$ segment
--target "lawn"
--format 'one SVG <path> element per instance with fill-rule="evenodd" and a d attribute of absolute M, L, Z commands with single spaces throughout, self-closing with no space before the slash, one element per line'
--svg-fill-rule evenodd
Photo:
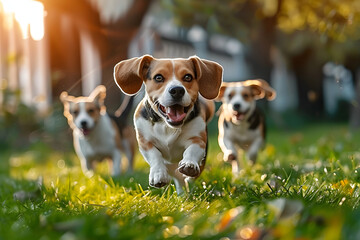
<path fill-rule="evenodd" d="M 190 187 L 190 192 L 182 196 L 177 196 L 173 184 L 160 190 L 148 187 L 148 167 L 139 154 L 137 155 L 135 171 L 131 173 L 124 173 L 122 177 L 113 179 L 108 176 L 106 162 L 97 166 L 97 174 L 89 179 L 82 174 L 78 160 L 71 147 L 61 150 L 41 141 L 36 141 L 25 147 L 19 148 L 10 146 L 0 151 L 0 203 L 0 239 L 60 239 L 64 240 L 81 239 L 242 239 L 360 239 L 360 184 L 360 133 L 349 133 L 346 124 L 312 124 L 297 130 L 289 131 L 270 129 L 268 134 L 266 147 L 254 166 L 249 166 L 246 161 L 242 161 L 242 169 L 237 177 L 232 176 L 230 165 L 223 163 L 215 135 L 211 135 L 207 164 L 203 173 Z"/>

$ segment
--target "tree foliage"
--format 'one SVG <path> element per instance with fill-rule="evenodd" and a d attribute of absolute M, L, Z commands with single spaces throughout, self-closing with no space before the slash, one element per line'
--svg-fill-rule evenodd
<path fill-rule="evenodd" d="M 220 32 L 235 37 L 246 43 L 253 40 L 254 36 L 258 35 L 262 31 L 271 31 L 271 26 L 274 26 L 278 38 L 264 40 L 271 41 L 289 51 L 300 51 L 306 46 L 310 44 L 318 45 L 319 44 L 329 48 L 325 51 L 332 56 L 338 47 L 349 49 L 350 52 L 354 50 L 353 42 L 360 38 L 360 1 L 352 0 L 306 0 L 302 1 L 294 0 L 173 0 L 173 1 L 163 1 L 173 13 L 177 23 L 184 26 L 190 26 L 194 24 L 200 25 L 210 32 Z M 345 57 L 335 55 L 335 58 L 340 59 Z M 347 44 L 345 47 L 343 43 Z"/>
<path fill-rule="evenodd" d="M 359 15 L 360 11 L 360 2 L 352 0 L 336 1 L 338 0 L 309 0 L 305 1 L 287 0 L 283 4 L 281 13 L 279 17 L 278 25 L 279 29 L 285 32 L 291 32 L 297 30 L 310 30 L 326 36 L 338 41 L 344 41 L 350 39 L 357 39 L 360 33 L 358 26 L 360 19 Z"/>
<path fill-rule="evenodd" d="M 277 29 L 289 33 L 299 30 L 310 30 L 327 36 L 340 41 L 344 41 L 348 39 L 357 39 L 360 34 L 358 25 L 360 22 L 360 2 L 355 0 L 345 0 L 341 1 L 335 0 L 306 0 L 304 1 L 292 0 L 194 0 L 173 0 L 172 2 L 164 1 L 166 4 L 174 13 L 177 23 L 187 26 L 189 26 L 195 23 L 204 26 L 209 30 L 220 30 L 237 35 L 239 30 L 247 32 L 249 27 L 254 27 L 261 21 L 265 19 L 276 17 Z"/>
<path fill-rule="evenodd" d="M 322 111 L 322 67 L 325 62 L 332 61 L 345 64 L 355 74 L 360 58 L 359 38 L 360 34 L 360 0 L 302 0 L 223 0 L 162 0 L 173 13 L 177 24 L 188 27 L 195 24 L 203 27 L 210 33 L 214 32 L 224 34 L 238 39 L 246 45 L 246 56 L 253 73 L 252 78 L 262 78 L 270 81 L 273 62 L 272 55 L 273 46 L 280 49 L 287 59 L 288 65 L 295 73 L 298 84 L 299 108 L 307 112 L 318 113 Z M 308 96 L 309 92 L 315 92 L 317 96 L 316 101 L 310 100 Z"/>

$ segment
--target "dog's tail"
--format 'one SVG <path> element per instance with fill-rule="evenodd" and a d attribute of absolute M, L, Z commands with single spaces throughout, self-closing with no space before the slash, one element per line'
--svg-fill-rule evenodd
<path fill-rule="evenodd" d="M 131 110 L 133 101 L 133 97 L 131 96 L 125 95 L 124 99 L 123 99 L 122 103 L 119 108 L 115 111 L 114 116 L 118 118 L 124 118 L 126 119 Z"/>
<path fill-rule="evenodd" d="M 110 115 L 110 117 L 117 125 L 120 131 L 121 136 L 122 135 L 122 131 L 128 124 L 129 126 L 128 120 L 129 122 L 129 114 L 130 114 L 132 110 L 133 100 L 134 102 L 134 97 L 130 96 L 125 96 L 120 106 L 113 115 Z"/>
<path fill-rule="evenodd" d="M 134 98 L 130 96 L 125 95 L 124 99 L 121 104 L 119 108 L 115 111 L 114 115 L 116 118 L 120 118 L 122 120 L 126 120 L 128 117 L 130 112 L 131 112 L 133 101 L 134 103 Z"/>

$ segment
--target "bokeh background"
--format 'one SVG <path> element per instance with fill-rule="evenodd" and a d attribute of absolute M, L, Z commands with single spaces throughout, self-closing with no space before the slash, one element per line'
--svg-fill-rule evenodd
<path fill-rule="evenodd" d="M 215 239 L 360 239 L 360 130 L 360 0 L 97 0 L 0 0 L 0 239 L 158 239 L 162 238 Z M 83 176 L 72 145 L 71 132 L 67 124 L 59 98 L 60 92 L 65 91 L 74 96 L 87 95 L 100 83 L 107 87 L 106 105 L 109 113 L 114 113 L 125 97 L 113 81 L 113 67 L 119 61 L 149 53 L 155 57 L 188 57 L 194 54 L 220 63 L 224 68 L 224 81 L 239 81 L 258 78 L 268 81 L 277 92 L 277 98 L 271 103 L 261 99 L 258 103 L 265 113 L 269 132 L 265 149 L 260 153 L 258 163 L 251 167 L 245 160 L 238 177 L 231 175 L 231 167 L 222 161 L 222 154 L 217 144 L 217 117 L 210 123 L 209 154 L 206 170 L 193 185 L 190 195 L 177 197 L 173 185 L 160 189 L 148 187 L 148 166 L 138 153 L 136 160 L 135 171 L 114 179 L 109 177 L 106 163 L 99 166 L 96 177 L 89 179 Z M 133 103 L 142 99 L 140 93 Z"/>
<path fill-rule="evenodd" d="M 340 120 L 349 122 L 350 126 L 357 128 L 360 124 L 360 114 L 358 103 L 360 90 L 356 90 L 360 74 L 359 21 L 360 2 L 356 1 L 316 0 L 307 1 L 285 0 L 213 0 L 209 1 L 171 0 L 156 1 L 140 0 L 79 0 L 75 1 L 65 0 L 0 0 L 0 78 L 1 89 L 0 102 L 2 109 L 1 118 L 16 111 L 16 107 L 19 101 L 47 117 L 62 90 L 74 95 L 87 95 L 99 84 L 104 84 L 108 89 L 107 105 L 110 112 L 115 110 L 123 97 L 113 82 L 112 71 L 114 65 L 121 60 L 145 54 L 151 54 L 156 57 L 187 57 L 195 54 L 201 57 L 219 62 L 225 68 L 224 81 L 235 81 L 257 78 L 262 78 L 269 82 L 278 92 L 278 98 L 268 106 L 271 110 L 274 123 L 279 126 L 286 127 L 301 123 L 303 119 Z M 292 116 L 292 121 L 283 118 Z"/>
<path fill-rule="evenodd" d="M 71 133 L 62 114 L 62 106 L 59 101 L 59 95 L 64 90 L 75 96 L 88 95 L 98 84 L 107 86 L 107 97 L 105 103 L 110 115 L 120 106 L 124 96 L 113 81 L 113 68 L 116 62 L 149 53 L 155 57 L 188 57 L 194 55 L 216 61 L 224 67 L 224 81 L 239 81 L 258 78 L 268 81 L 277 92 L 277 97 L 273 102 L 259 101 L 258 105 L 266 112 L 268 128 L 279 131 L 298 130 L 312 123 L 339 122 L 348 126 L 351 132 L 360 126 L 360 26 L 360 1 L 313 0 L 309 1 L 285 0 L 195 0 L 121 0 L 60 0 L 0 0 L 0 146 L 3 150 L 24 149 L 34 144 L 46 144 L 55 150 L 72 151 Z M 210 127 L 210 134 L 217 135 L 216 116 Z M 143 95 L 139 94 L 134 102 L 134 108 Z"/>

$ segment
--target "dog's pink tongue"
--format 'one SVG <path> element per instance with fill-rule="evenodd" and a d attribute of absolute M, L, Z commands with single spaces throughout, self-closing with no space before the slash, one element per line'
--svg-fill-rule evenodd
<path fill-rule="evenodd" d="M 240 113 L 236 116 L 237 118 L 237 120 L 243 120 L 245 118 L 245 114 L 241 113 Z"/>
<path fill-rule="evenodd" d="M 84 136 L 86 136 L 90 134 L 90 130 L 88 129 L 82 129 L 82 134 L 83 132 Z"/>
<path fill-rule="evenodd" d="M 186 113 L 184 111 L 184 107 L 179 105 L 173 105 L 175 106 L 168 107 L 167 110 L 167 115 L 171 120 L 171 121 L 175 122 L 179 122 L 183 120 L 186 116 Z"/>

